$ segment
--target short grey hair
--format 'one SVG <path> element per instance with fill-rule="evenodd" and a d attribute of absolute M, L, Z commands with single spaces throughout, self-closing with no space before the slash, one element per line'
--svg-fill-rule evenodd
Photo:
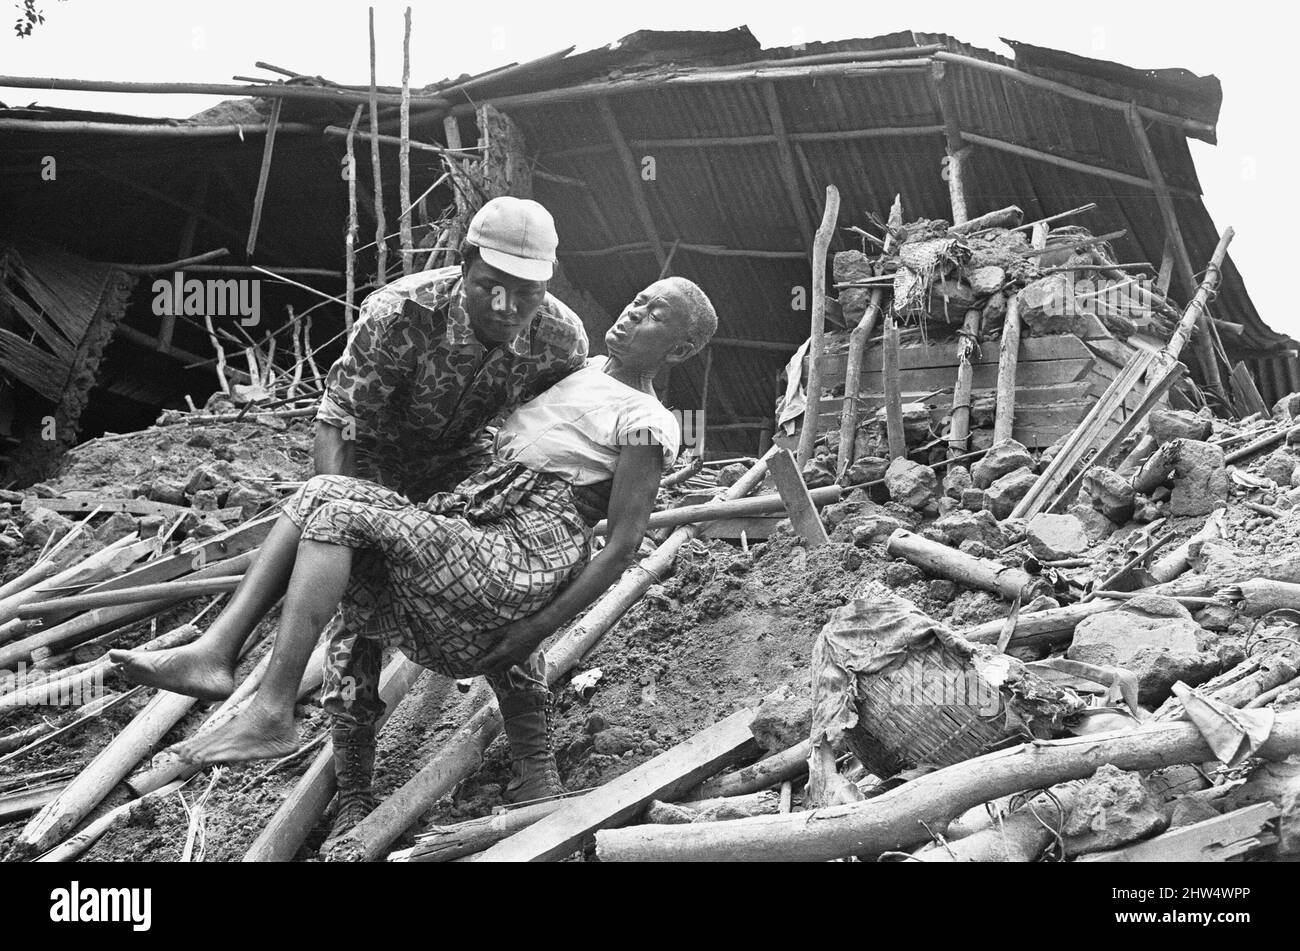
<path fill-rule="evenodd" d="M 710 299 L 698 285 L 686 278 L 676 276 L 668 278 L 687 301 L 687 338 L 693 345 L 691 356 L 700 353 L 717 330 L 718 319 L 716 311 Z"/>

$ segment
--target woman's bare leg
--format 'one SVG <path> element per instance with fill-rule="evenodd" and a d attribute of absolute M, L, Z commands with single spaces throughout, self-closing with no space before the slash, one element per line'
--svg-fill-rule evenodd
<path fill-rule="evenodd" d="M 267 673 L 248 707 L 226 725 L 177 747 L 176 751 L 184 760 L 196 764 L 232 762 L 287 755 L 298 747 L 293 715 L 297 692 L 309 657 L 322 629 L 333 615 L 346 589 L 352 566 L 352 549 L 321 542 L 307 541 L 300 544 L 285 599 L 279 627 Z"/>
<path fill-rule="evenodd" d="M 156 652 L 112 650 L 108 656 L 129 681 L 204 699 L 223 699 L 234 690 L 234 673 L 240 649 L 261 619 L 284 593 L 295 564 L 301 535 L 300 529 L 285 515 L 281 515 L 260 548 L 258 556 L 233 594 L 230 602 L 197 642 L 180 647 Z"/>

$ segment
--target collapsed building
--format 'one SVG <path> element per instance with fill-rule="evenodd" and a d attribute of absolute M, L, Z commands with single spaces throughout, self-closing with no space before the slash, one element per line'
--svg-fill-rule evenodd
<path fill-rule="evenodd" d="M 12 857 L 152 854 L 175 844 L 165 799 L 192 777 L 177 764 L 140 762 L 173 731 L 203 729 L 231 714 L 243 694 L 212 710 L 123 690 L 52 726 L 31 717 L 53 691 L 104 683 L 108 644 L 166 646 L 198 633 L 191 601 L 241 572 L 270 525 L 262 511 L 308 476 L 311 409 L 365 292 L 402 273 L 452 263 L 472 212 L 497 194 L 536 198 L 554 213 L 561 239 L 555 292 L 599 341 L 626 300 L 658 275 L 681 274 L 704 286 L 719 308 L 719 332 L 702 356 L 655 381 L 665 405 L 703 416 L 688 462 L 666 479 L 644 577 L 626 578 L 553 643 L 547 656 L 565 718 L 562 767 L 581 796 L 480 817 L 499 804 L 499 756 L 475 771 L 501 720 L 481 687 L 461 696 L 397 658 L 386 672 L 394 795 L 330 857 L 378 859 L 422 820 L 429 829 L 396 859 L 561 858 L 596 840 L 601 858 L 878 858 L 907 848 L 923 860 L 1064 857 L 1146 848 L 1200 821 L 1189 857 L 1295 849 L 1294 771 L 1275 761 L 1295 752 L 1296 627 L 1285 623 L 1300 569 L 1262 544 L 1293 530 L 1297 345 L 1261 320 L 1205 206 L 1187 142 L 1215 140 L 1220 84 L 1179 70 L 1141 70 L 1009 41 L 1014 59 L 920 32 L 766 50 L 743 28 L 721 33 L 637 33 L 598 51 L 559 54 L 411 91 L 355 88 L 259 63 L 286 78 L 234 87 L 155 83 L 144 91 L 243 95 L 184 122 L 31 107 L 0 109 L 6 218 L 0 237 L 0 425 L 7 425 L 5 583 L 0 602 L 0 706 L 15 722 L 0 755 L 49 757 L 47 770 L 16 764 L 0 781 L 0 835 Z M 313 851 L 331 791 L 327 752 L 208 780 L 220 858 L 287 859 Z M 1019 742 L 1101 730 L 1146 730 L 1157 753 L 1121 734 L 1109 749 L 1116 775 L 1076 758 L 936 806 L 927 776 L 960 775 Z M 849 810 L 815 842 L 779 816 L 833 803 Z M 1018 831 L 1009 853 L 965 809 L 994 801 Z M 980 698 L 927 699 L 926 664 L 979 687 Z M 112 89 L 120 84 L 0 77 L 2 87 Z M 1115 832 L 1115 790 L 1139 801 L 1128 837 Z M 62 731 L 98 731 L 94 754 L 54 746 Z M 864 846 L 857 823 L 880 813 L 898 825 Z M 1059 822 L 1034 822 L 1044 803 L 1018 794 L 1051 787 Z M 1247 780 L 1204 766 L 1259 761 Z M 83 604 L 54 601 L 71 584 L 93 597 Z M 255 794 L 259 823 L 236 829 Z M 1156 770 L 1172 757 L 1197 775 Z M 1229 722 L 1235 746 L 1210 729 Z"/>

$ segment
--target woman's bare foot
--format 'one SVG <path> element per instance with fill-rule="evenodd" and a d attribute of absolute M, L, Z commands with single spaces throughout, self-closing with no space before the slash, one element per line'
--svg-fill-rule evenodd
<path fill-rule="evenodd" d="M 233 667 L 223 658 L 204 650 L 200 645 L 194 644 L 155 652 L 114 650 L 109 651 L 109 659 L 129 681 L 205 700 L 218 700 L 228 698 L 235 688 Z"/>
<path fill-rule="evenodd" d="M 299 746 L 292 705 L 282 714 L 272 711 L 253 701 L 246 710 L 224 725 L 172 748 L 183 760 L 193 765 L 240 762 L 265 758 L 278 758 L 294 752 Z"/>

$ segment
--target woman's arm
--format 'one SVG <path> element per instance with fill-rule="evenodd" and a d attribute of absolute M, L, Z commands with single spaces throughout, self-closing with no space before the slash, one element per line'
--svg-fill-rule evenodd
<path fill-rule="evenodd" d="M 484 668 L 495 669 L 507 667 L 525 658 L 549 635 L 593 602 L 633 564 L 653 509 L 663 469 L 663 448 L 655 443 L 623 447 L 615 470 L 608 513 L 607 543 L 553 602 L 534 615 L 505 627 L 500 641 L 484 659 Z"/>

